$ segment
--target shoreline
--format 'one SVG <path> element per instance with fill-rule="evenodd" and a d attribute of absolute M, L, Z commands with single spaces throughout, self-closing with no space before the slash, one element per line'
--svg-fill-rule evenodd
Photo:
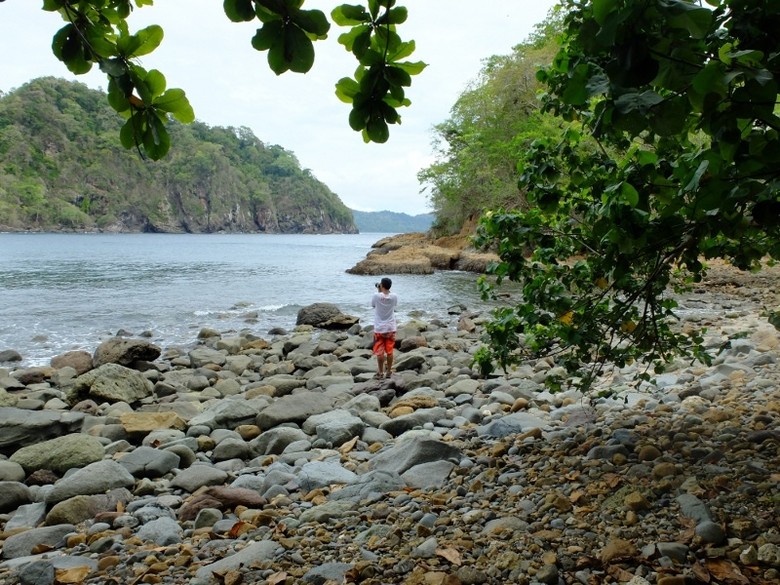
<path fill-rule="evenodd" d="M 603 377 L 614 397 L 547 392 L 542 383 L 556 368 L 548 359 L 526 363 L 505 376 L 479 379 L 469 364 L 478 341 L 482 316 L 454 313 L 449 321 L 410 320 L 400 325 L 394 376 L 375 381 L 369 334 L 358 325 L 344 331 L 316 330 L 309 326 L 266 338 L 226 336 L 204 328 L 194 349 L 165 351 L 146 340 L 117 338 L 53 364 L 0 377 L 0 543 L 0 583 L 56 583 L 79 574 L 79 583 L 133 582 L 204 585 L 250 582 L 266 585 L 334 582 L 428 584 L 544 584 L 615 583 L 674 585 L 705 578 L 712 582 L 770 584 L 780 579 L 780 481 L 780 334 L 759 313 L 770 291 L 735 286 L 728 273 L 686 300 L 687 321 L 708 328 L 707 343 L 713 350 L 730 341 L 712 365 L 677 363 L 652 384 L 631 385 L 629 368 Z"/>
<path fill-rule="evenodd" d="M 691 571 L 711 571 L 724 562 L 750 583 L 768 583 L 780 575 L 775 556 L 780 539 L 773 530 L 780 493 L 771 475 L 778 463 L 780 396 L 775 368 L 780 337 L 749 311 L 723 320 L 711 344 L 750 326 L 754 336 L 738 339 L 712 368 L 679 365 L 654 385 L 634 389 L 616 377 L 610 382 L 623 388 L 614 399 L 547 393 L 540 384 L 553 366 L 544 360 L 518 368 L 511 376 L 480 380 L 472 375 L 467 362 L 479 334 L 462 315 L 461 326 L 420 322 L 404 324 L 393 379 L 377 381 L 365 334 L 358 327 L 346 332 L 317 332 L 305 326 L 275 339 L 235 339 L 204 330 L 199 346 L 186 353 L 155 355 L 153 344 L 135 340 L 82 357 L 106 362 L 75 377 L 63 365 L 6 392 L 17 397 L 17 405 L 0 407 L 3 487 L 0 580 L 28 578 L 32 570 L 82 570 L 85 583 L 148 578 L 145 582 L 211 584 L 220 576 L 260 583 L 340 581 L 358 574 L 364 583 L 552 583 L 611 578 L 618 582 L 669 584 Z M 6 430 L 22 411 L 38 436 Z M 723 477 L 750 490 L 716 488 Z M 122 385 L 125 400 L 110 394 Z"/>

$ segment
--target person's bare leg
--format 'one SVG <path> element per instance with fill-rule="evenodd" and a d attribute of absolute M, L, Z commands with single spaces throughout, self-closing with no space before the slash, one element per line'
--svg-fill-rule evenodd
<path fill-rule="evenodd" d="M 386 375 L 389 377 L 392 373 L 393 358 L 393 354 L 392 353 L 388 353 L 386 357 Z"/>
<path fill-rule="evenodd" d="M 384 373 L 385 356 L 382 354 L 378 354 L 377 357 L 378 373 L 378 377 L 383 377 Z"/>

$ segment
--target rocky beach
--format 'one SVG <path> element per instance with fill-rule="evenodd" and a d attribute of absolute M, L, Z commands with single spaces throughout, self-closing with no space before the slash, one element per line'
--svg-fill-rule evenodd
<path fill-rule="evenodd" d="M 551 360 L 532 361 L 502 376 L 480 379 L 470 364 L 486 315 L 474 307 L 452 306 L 447 320 L 419 316 L 400 325 L 393 377 L 376 381 L 370 328 L 329 306 L 311 307 L 292 331 L 274 330 L 263 335 L 202 329 L 190 347 L 160 347 L 131 331 L 102 342 L 91 352 L 76 351 L 52 357 L 51 366 L 22 368 L 7 360 L 0 368 L 0 584 L 47 585 L 71 583 L 269 585 L 362 583 L 423 585 L 496 584 L 767 584 L 780 582 L 780 333 L 766 318 L 777 305 L 777 270 L 748 275 L 717 265 L 702 284 L 680 300 L 681 327 L 706 327 L 714 364 L 676 363 L 651 383 L 633 384 L 631 369 L 608 372 L 599 384 L 612 395 L 547 392 L 543 380 L 558 370 Z M 14 351 L 5 351 L 0 359 L 14 360 Z"/>

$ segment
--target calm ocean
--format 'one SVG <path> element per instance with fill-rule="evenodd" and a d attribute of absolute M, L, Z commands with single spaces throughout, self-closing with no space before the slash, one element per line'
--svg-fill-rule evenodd
<path fill-rule="evenodd" d="M 100 341 L 124 329 L 134 335 L 150 330 L 151 340 L 163 347 L 194 344 L 201 327 L 211 327 L 226 333 L 247 330 L 262 337 L 274 326 L 293 328 L 299 308 L 315 302 L 335 303 L 343 312 L 360 317 L 363 326 L 371 323 L 369 301 L 378 277 L 349 275 L 345 272 L 367 254 L 373 244 L 387 234 L 331 235 L 200 235 L 130 234 L 0 234 L 0 350 L 13 349 L 22 354 L 25 366 L 48 364 L 52 356 L 75 348 L 93 352 Z M 399 295 L 399 320 L 407 319 L 412 311 L 420 312 L 423 318 L 445 317 L 447 308 L 459 302 L 472 310 L 481 306 L 473 273 L 443 272 L 428 276 L 393 275 L 393 291 Z M 256 320 L 247 317 L 256 312 Z"/>

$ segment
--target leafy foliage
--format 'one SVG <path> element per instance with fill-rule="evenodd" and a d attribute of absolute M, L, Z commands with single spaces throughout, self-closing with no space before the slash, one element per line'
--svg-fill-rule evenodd
<path fill-rule="evenodd" d="M 35 80 L 0 98 L 0 226 L 4 229 L 46 230 L 101 230 L 187 232 L 262 232 L 319 233 L 356 231 L 350 210 L 306 169 L 302 169 L 295 155 L 276 145 L 263 144 L 248 128 L 219 128 L 196 123 L 187 126 L 171 121 L 165 129 L 180 147 L 154 165 L 117 145 L 115 137 L 121 123 L 105 102 L 105 93 L 88 89 L 82 84 L 47 78 Z"/>
<path fill-rule="evenodd" d="M 547 87 L 543 108 L 570 124 L 562 140 L 536 140 L 521 166 L 520 187 L 526 191 L 531 210 L 487 213 L 480 226 L 478 244 L 496 248 L 502 261 L 492 269 L 497 281 L 510 280 L 520 283 L 523 301 L 512 309 L 523 349 L 502 354 L 500 338 L 492 336 L 490 357 L 503 367 L 530 355 L 551 354 L 587 388 L 607 362 L 622 366 L 636 359 L 646 362 L 653 371 L 661 371 L 676 355 L 707 361 L 700 333 L 675 327 L 674 302 L 668 294 L 669 286 L 702 279 L 707 258 L 725 258 L 741 269 L 759 269 L 763 258 L 780 256 L 779 228 L 780 120 L 777 115 L 780 69 L 776 38 L 780 16 L 773 4 L 755 0 L 708 0 L 708 7 L 689 0 L 566 0 L 565 33 L 557 56 L 538 76 Z"/>
<path fill-rule="evenodd" d="M 124 148 L 137 148 L 155 161 L 164 157 L 170 148 L 171 141 L 166 125 L 169 116 L 184 124 L 194 122 L 195 116 L 184 90 L 168 87 L 161 71 L 144 69 L 137 59 L 154 51 L 163 40 L 163 29 L 155 24 L 130 34 L 126 20 L 134 8 L 152 5 L 153 0 L 43 0 L 43 10 L 60 13 L 66 23 L 53 37 L 52 52 L 73 74 L 85 74 L 96 64 L 108 77 L 108 101 L 112 108 L 127 119 L 119 135 Z M 395 5 L 395 0 L 367 0 L 367 9 L 361 6 L 343 5 L 333 10 L 332 17 L 337 24 L 352 28 L 338 39 L 358 60 L 359 65 L 354 79 L 344 78 L 337 83 L 338 98 L 353 105 L 349 120 L 350 126 L 363 134 L 365 141 L 384 142 L 389 138 L 388 124 L 401 123 L 397 108 L 411 104 L 403 90 L 411 84 L 411 76 L 420 73 L 426 65 L 404 61 L 414 50 L 414 42 L 402 42 L 395 28 L 406 20 L 407 9 Z M 314 41 L 326 39 L 331 25 L 323 11 L 303 9 L 304 0 L 223 0 L 225 15 L 233 22 L 249 22 L 256 19 L 262 24 L 250 42 L 257 51 L 266 51 L 270 69 L 278 75 L 288 71 L 305 74 L 312 68 L 315 58 Z"/>
<path fill-rule="evenodd" d="M 481 74 L 460 96 L 451 109 L 450 118 L 435 127 L 434 144 L 436 161 L 418 174 L 419 181 L 425 185 L 435 212 L 437 230 L 448 234 L 458 232 L 469 219 L 478 217 L 485 210 L 499 207 L 514 208 L 528 208 L 524 195 L 517 187 L 517 164 L 523 157 L 529 143 L 542 137 L 560 135 L 559 124 L 552 115 L 542 112 L 538 94 L 542 86 L 536 79 L 536 72 L 540 66 L 550 62 L 558 47 L 555 32 L 560 26 L 560 18 L 554 11 L 543 24 L 537 26 L 537 34 L 527 41 L 516 46 L 510 56 L 492 56 L 485 60 Z"/>
<path fill-rule="evenodd" d="M 396 27 L 407 19 L 407 8 L 395 6 L 395 0 L 368 0 L 368 10 L 361 6 L 345 5 L 337 7 L 331 14 L 337 24 L 351 27 L 350 31 L 340 35 L 338 41 L 357 58 L 359 65 L 353 78 L 343 78 L 336 84 L 336 94 L 343 101 L 353 105 L 349 118 L 351 128 L 362 133 L 365 142 L 385 143 L 389 137 L 388 124 L 401 123 L 397 108 L 412 104 L 405 95 L 405 88 L 411 85 L 413 75 L 421 73 L 425 67 L 425 63 L 404 61 L 415 49 L 415 41 L 403 42 L 396 31 Z"/>

